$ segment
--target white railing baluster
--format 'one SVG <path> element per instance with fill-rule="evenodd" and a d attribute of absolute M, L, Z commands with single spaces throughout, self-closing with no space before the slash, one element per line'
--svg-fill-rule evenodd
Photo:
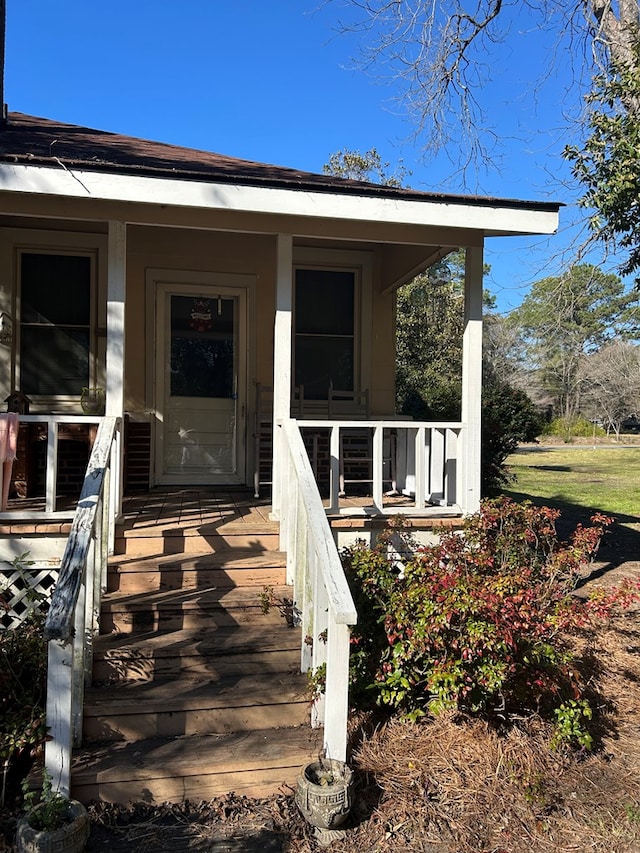
<path fill-rule="evenodd" d="M 340 447 L 341 441 L 340 430 L 340 426 L 334 423 L 331 427 L 330 432 L 330 500 L 329 511 L 336 511 L 339 506 L 340 478 Z"/>
<path fill-rule="evenodd" d="M 80 584 L 77 603 L 74 612 L 74 631 L 71 643 L 73 667 L 72 678 L 72 742 L 74 748 L 80 746 L 82 741 L 82 728 L 85 678 L 86 626 L 86 607 L 87 587 L 86 573 Z"/>
<path fill-rule="evenodd" d="M 323 573 L 317 562 L 314 568 L 315 583 L 314 588 L 314 604 L 313 608 L 314 618 L 312 641 L 313 657 L 312 674 L 320 673 L 324 669 L 325 682 L 329 676 L 327 662 L 327 639 L 329 627 L 329 602 L 325 583 L 323 581 Z M 312 706 L 312 728 L 321 727 L 324 723 L 328 707 L 332 709 L 326 702 L 326 682 L 325 689 L 317 695 Z"/>
<path fill-rule="evenodd" d="M 384 431 L 382 425 L 376 425 L 373 429 L 373 489 L 373 504 L 379 511 L 383 508 L 383 437 Z"/>
<path fill-rule="evenodd" d="M 425 480 L 426 474 L 425 441 L 426 430 L 424 426 L 420 426 L 416 429 L 415 438 L 415 505 L 416 509 L 423 509 L 425 505 L 425 501 L 427 486 Z"/>
<path fill-rule="evenodd" d="M 58 451 L 58 424 L 54 421 L 50 421 L 47 426 L 47 443 L 46 466 L 46 488 L 45 511 L 49 513 L 54 513 L 56 509 L 57 465 Z"/>
<path fill-rule="evenodd" d="M 443 503 L 445 498 L 445 431 L 441 429 L 432 429 L 431 434 L 430 482 L 430 501 L 436 504 Z"/>
<path fill-rule="evenodd" d="M 73 648 L 70 642 L 60 640 L 51 640 L 48 645 L 47 696 L 47 711 L 46 716 L 49 739 L 45 747 L 45 765 L 52 781 L 52 787 L 65 797 L 70 797 L 70 766 L 73 743 L 72 725 L 73 717 L 72 699 L 73 693 L 72 685 L 73 679 Z"/>
<path fill-rule="evenodd" d="M 445 493 L 444 497 L 447 504 L 453 504 L 457 502 L 457 490 L 456 492 L 458 461 L 458 432 L 447 428 L 445 435 L 445 444 L 446 448 L 445 461 Z"/>
<path fill-rule="evenodd" d="M 107 590 L 107 561 L 108 557 L 113 551 L 113 547 L 111 541 L 111 531 L 116 528 L 112 523 L 109 516 L 110 500 L 110 467 L 108 467 L 105 473 L 105 484 L 101 499 L 102 516 L 101 529 L 101 558 L 97 575 L 98 586 L 99 594 L 96 596 L 98 601 L 100 600 L 100 593 Z"/>
<path fill-rule="evenodd" d="M 121 424 L 116 424 L 116 439 L 112 444 L 109 462 L 106 472 L 106 478 L 104 494 L 108 496 L 108 506 L 106 514 L 108 522 L 107 533 L 107 537 L 108 555 L 113 555 L 115 548 L 115 529 L 118 516 L 116 509 L 120 501 L 119 492 L 121 479 L 119 474 L 120 456 L 118 438 L 121 434 Z M 106 589 L 106 568 L 105 566 L 104 589 Z"/>
<path fill-rule="evenodd" d="M 280 495 L 279 526 L 279 534 L 280 550 L 286 550 L 288 538 L 287 533 L 289 514 L 288 500 L 290 496 L 289 481 L 289 471 L 290 467 L 286 455 L 282 459 L 281 469 L 278 478 L 279 482 L 278 493 Z"/>
<path fill-rule="evenodd" d="M 302 638 L 301 661 L 301 672 L 307 672 L 313 669 L 313 664 L 314 609 L 313 604 L 315 572 L 313 570 L 314 555 L 311 530 L 305 519 L 304 530 L 304 559 L 299 559 L 300 569 L 302 573 L 301 592 L 301 630 Z"/>
<path fill-rule="evenodd" d="M 102 514 L 99 507 L 96 516 L 96 529 L 92 537 L 88 555 L 85 573 L 85 635 L 84 658 L 84 680 L 85 686 L 90 686 L 92 677 L 94 637 L 98 631 L 99 611 L 96 605 L 100 600 L 100 585 L 101 567 L 99 563 L 101 556 L 99 529 Z"/>
<path fill-rule="evenodd" d="M 342 744 L 344 740 L 344 733 L 347 729 L 349 704 L 348 700 L 350 633 L 348 625 L 337 623 L 334 619 L 329 619 L 327 643 L 327 675 L 325 693 L 326 707 L 331 709 L 331 714 L 325 714 L 325 744 Z M 336 754 L 330 753 L 327 757 L 346 762 L 346 741 L 344 751 Z"/>
<path fill-rule="evenodd" d="M 288 493 L 287 503 L 286 524 L 287 535 L 285 547 L 287 558 L 286 583 L 293 586 L 295 575 L 295 547 L 297 539 L 297 534 L 298 512 L 297 506 L 298 502 L 298 491 L 296 487 L 292 461 L 289 454 L 283 461 L 288 473 L 288 480 L 287 487 Z"/>

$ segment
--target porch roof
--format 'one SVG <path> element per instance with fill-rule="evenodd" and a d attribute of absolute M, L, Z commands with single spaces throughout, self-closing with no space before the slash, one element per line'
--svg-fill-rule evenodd
<path fill-rule="evenodd" d="M 332 212 L 331 218 L 434 224 L 433 208 L 447 209 L 450 214 L 437 224 L 481 230 L 484 234 L 552 233 L 557 226 L 558 203 L 417 191 L 319 174 L 146 140 L 45 119 L 10 111 L 6 123 L 0 125 L 0 170 L 3 174 L 2 190 L 59 195 L 82 195 L 82 183 L 71 180 L 72 174 L 87 175 L 92 182 L 83 188 L 93 197 L 167 204 L 161 188 L 181 184 L 185 189 L 183 203 L 173 192 L 173 204 L 195 207 L 216 206 L 214 202 L 202 203 L 203 193 L 194 191 L 196 187 L 222 185 L 224 202 L 218 207 L 311 216 L 328 216 L 325 207 Z M 332 204 L 323 204 L 323 196 L 349 197 L 348 209 L 336 211 Z M 283 190 L 289 199 L 304 195 L 306 209 L 282 201 Z M 153 192 L 147 194 L 141 183 L 155 178 Z M 270 193 L 270 201 L 266 203 L 255 195 L 255 190 Z M 321 202 L 315 210 L 308 210 L 310 194 Z M 496 223 L 488 213 L 495 215 L 498 210 L 507 215 Z M 232 204 L 228 194 L 232 186 L 246 192 L 234 194 Z M 99 182 L 99 176 L 111 177 L 110 188 Z M 33 177 L 34 169 L 39 172 L 38 180 Z"/>

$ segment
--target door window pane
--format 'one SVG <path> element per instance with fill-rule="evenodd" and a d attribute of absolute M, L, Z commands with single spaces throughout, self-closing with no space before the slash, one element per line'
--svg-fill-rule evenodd
<path fill-rule="evenodd" d="M 213 299 L 188 296 L 171 295 L 170 396 L 230 398 L 234 395 L 234 299 Z"/>
<path fill-rule="evenodd" d="M 297 269 L 295 279 L 295 386 L 303 385 L 305 399 L 327 399 L 329 384 L 341 390 L 354 390 L 354 336 L 355 300 L 355 276 L 353 272 L 343 271 Z"/>
<path fill-rule="evenodd" d="M 91 257 L 32 253 L 23 253 L 21 257 L 21 318 L 20 361 L 21 389 L 25 394 L 42 395 L 80 395 L 83 387 L 90 384 Z"/>

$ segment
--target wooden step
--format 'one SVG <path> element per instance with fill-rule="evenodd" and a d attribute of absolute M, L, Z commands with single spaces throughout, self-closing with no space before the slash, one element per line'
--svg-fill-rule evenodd
<path fill-rule="evenodd" d="M 285 720 L 288 725 L 300 725 L 308 722 L 310 706 L 308 680 L 304 674 L 280 672 L 246 676 L 234 675 L 215 681 L 211 679 L 196 680 L 184 678 L 162 681 L 128 683 L 109 688 L 89 688 L 85 694 L 83 737 L 89 740 L 112 741 L 137 741 L 157 737 L 172 737 L 186 735 L 221 734 L 229 732 L 258 730 L 277 726 Z"/>
<path fill-rule="evenodd" d="M 123 652 L 120 656 L 111 655 L 94 661 L 94 674 L 95 684 L 112 684 L 116 682 L 168 680 L 183 675 L 196 678 L 209 677 L 215 681 L 226 679 L 237 674 L 238 662 L 231 656 L 219 658 L 214 662 L 205 659 L 198 653 L 191 655 L 183 653 L 179 657 L 154 655 L 150 656 L 127 654 Z M 263 673 L 281 674 L 283 672 L 296 672 L 300 665 L 300 651 L 298 642 L 297 647 L 290 649 L 271 649 L 267 648 L 247 654 L 241 665 L 244 675 L 257 675 Z"/>
<path fill-rule="evenodd" d="M 253 522 L 241 523 L 204 524 L 197 526 L 172 526 L 160 525 L 138 526 L 128 529 L 118 528 L 116 532 L 115 547 L 115 554 L 157 555 L 168 554 L 217 552 L 242 548 L 266 550 L 277 550 L 279 546 L 279 527 L 277 522 Z"/>
<path fill-rule="evenodd" d="M 252 797 L 262 797 L 283 789 L 283 785 L 293 788 L 300 768 L 316 757 L 322 744 L 322 732 L 305 726 L 226 734 L 149 740 L 136 743 L 87 745 L 75 755 L 72 771 L 72 795 L 84 803 L 93 800 L 124 803 L 137 801 L 150 803 L 181 802 L 187 799 L 197 802 L 231 792 Z"/>
<path fill-rule="evenodd" d="M 117 591 L 130 594 L 171 589 L 196 589 L 216 587 L 222 589 L 238 586 L 271 586 L 284 584 L 286 573 L 286 556 L 283 552 L 242 549 L 232 549 L 224 552 L 215 552 L 193 555 L 135 556 L 115 557 L 110 560 L 108 571 L 108 592 Z"/>
<path fill-rule="evenodd" d="M 111 635 L 98 637 L 94 645 L 94 684 L 133 681 L 146 681 L 177 678 L 181 675 L 205 676 L 213 682 L 234 675 L 250 675 L 268 672 L 275 674 L 295 672 L 300 663 L 300 629 L 290 628 L 281 619 L 278 624 L 260 615 L 256 624 L 227 625 L 139 635 Z"/>
<path fill-rule="evenodd" d="M 85 691 L 82 752 L 77 756 L 72 775 L 73 794 L 84 800 L 168 802 L 205 799 L 232 791 L 258 797 L 276 792 L 284 785 L 293 786 L 300 767 L 316 755 L 322 740 L 309 728 L 310 696 L 307 676 L 300 673 L 300 630 L 292 627 L 292 613 L 274 608 L 265 615 L 262 610 L 262 588 L 271 587 L 280 602 L 291 598 L 291 589 L 285 585 L 286 557 L 279 550 L 278 524 L 269 522 L 267 505 L 256 509 L 245 496 L 229 496 L 228 501 L 190 498 L 187 492 L 168 496 L 159 492 L 150 499 L 129 504 L 128 521 L 117 532 L 116 555 L 109 560 L 107 591 L 102 600 L 101 635 L 94 643 L 94 685 Z"/>
<path fill-rule="evenodd" d="M 262 610 L 261 589 L 252 585 L 247 587 L 233 587 L 221 588 L 217 586 L 187 590 L 168 590 L 145 592 L 137 594 L 107 593 L 102 598 L 100 628 L 102 633 L 142 633 L 193 628 L 200 626 L 203 622 L 219 627 L 250 623 L 258 620 L 261 625 L 271 624 L 280 625 L 284 617 L 292 615 L 280 613 L 275 606 L 265 615 Z M 290 601 L 292 592 L 290 587 L 279 585 L 273 587 L 273 594 L 283 607 Z"/>

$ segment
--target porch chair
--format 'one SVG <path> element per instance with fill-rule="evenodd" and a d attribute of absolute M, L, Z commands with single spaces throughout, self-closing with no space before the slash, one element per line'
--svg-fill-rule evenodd
<path fill-rule="evenodd" d="M 255 423 L 253 436 L 254 440 L 254 497 L 258 498 L 260 494 L 260 486 L 272 486 L 273 430 L 273 387 L 256 382 Z M 304 417 L 304 388 L 301 384 L 294 389 L 291 407 L 291 417 Z"/>
<path fill-rule="evenodd" d="M 261 383 L 256 383 L 255 422 L 253 435 L 254 441 L 254 497 L 258 498 L 260 494 L 260 486 L 272 484 L 272 471 L 271 464 L 273 449 L 273 388 L 266 386 Z"/>
<path fill-rule="evenodd" d="M 373 430 L 369 427 L 360 429 L 353 427 L 340 430 L 339 467 L 339 495 L 344 497 L 346 484 L 373 483 Z M 369 389 L 355 390 L 347 390 L 335 389 L 330 381 L 328 392 L 328 420 L 370 420 Z M 390 434 L 383 450 L 383 483 L 389 483 L 391 487 L 389 494 L 396 493 L 396 468 L 395 435 Z"/>

